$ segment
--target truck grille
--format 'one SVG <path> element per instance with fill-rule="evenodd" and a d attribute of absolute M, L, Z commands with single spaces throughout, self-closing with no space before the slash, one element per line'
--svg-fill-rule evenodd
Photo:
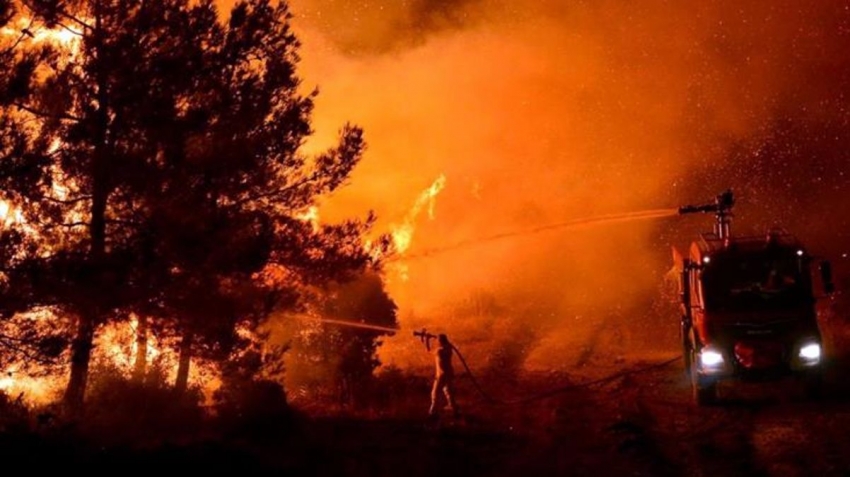
<path fill-rule="evenodd" d="M 735 343 L 734 350 L 735 358 L 739 365 L 746 369 L 757 370 L 768 369 L 777 367 L 783 364 L 784 360 L 784 347 L 782 343 L 771 341 L 757 341 L 740 341 Z"/>

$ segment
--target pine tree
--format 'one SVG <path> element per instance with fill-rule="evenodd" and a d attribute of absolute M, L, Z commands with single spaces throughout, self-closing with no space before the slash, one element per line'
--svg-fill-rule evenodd
<path fill-rule="evenodd" d="M 343 185 L 365 149 L 360 128 L 344 126 L 337 147 L 312 159 L 298 152 L 309 133 L 314 94 L 300 95 L 296 72 L 298 42 L 289 26 L 290 14 L 285 3 L 251 0 L 236 4 L 224 21 L 212 1 L 166 0 L 80 0 L 73 2 L 31 0 L 18 6 L 24 30 L 66 32 L 66 44 L 52 44 L 33 34 L 10 50 L 0 96 L 0 186 L 5 200 L 19 208 L 24 222 L 4 230 L 0 250 L 3 261 L 2 307 L 6 315 L 44 306 L 75 319 L 66 402 L 73 411 L 82 405 L 95 331 L 103 324 L 138 312 L 161 322 L 150 329 L 172 329 L 183 336 L 180 386 L 185 386 L 189 358 L 196 347 L 225 358 L 237 341 L 237 325 L 256 326 L 282 298 L 296 305 L 299 284 L 339 279 L 371 262 L 361 240 L 373 217 L 317 228 L 297 217 L 320 197 Z"/>

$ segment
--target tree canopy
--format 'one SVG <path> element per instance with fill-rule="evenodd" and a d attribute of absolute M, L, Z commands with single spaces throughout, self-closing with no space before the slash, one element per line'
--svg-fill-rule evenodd
<path fill-rule="evenodd" d="M 167 0 L 25 0 L 0 8 L 0 17 L 6 11 L 0 83 L 0 197 L 16 215 L 0 233 L 0 309 L 5 320 L 34 309 L 50 309 L 55 319 L 73 324 L 66 403 L 76 408 L 82 403 L 94 334 L 100 325 L 138 313 L 183 336 L 187 354 L 201 349 L 225 357 L 237 342 L 238 326 L 255 327 L 278 305 L 297 306 L 300 286 L 341 280 L 375 262 L 362 241 L 374 217 L 355 218 L 338 224 L 317 226 L 299 217 L 320 198 L 344 185 L 366 147 L 360 127 L 343 125 L 337 146 L 312 158 L 300 152 L 309 134 L 315 92 L 304 94 L 296 74 L 298 42 L 290 27 L 288 5 L 264 0 L 241 0 L 225 15 L 211 1 Z"/>

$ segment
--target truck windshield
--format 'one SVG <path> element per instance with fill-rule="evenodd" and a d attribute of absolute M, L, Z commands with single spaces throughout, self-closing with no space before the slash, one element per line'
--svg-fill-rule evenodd
<path fill-rule="evenodd" d="M 714 261 L 702 271 L 702 291 L 706 310 L 749 311 L 786 309 L 809 305 L 812 299 L 810 278 L 804 261 L 796 257 L 780 257 L 761 255 L 757 256 L 732 256 Z"/>

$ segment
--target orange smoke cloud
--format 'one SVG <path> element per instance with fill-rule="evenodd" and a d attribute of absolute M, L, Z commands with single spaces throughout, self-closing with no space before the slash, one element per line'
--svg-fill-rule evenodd
<path fill-rule="evenodd" d="M 312 148 L 331 144 L 339 125 L 349 120 L 364 127 L 370 148 L 347 188 L 322 205 L 323 219 L 376 211 L 384 231 L 403 219 L 422 185 L 443 173 L 450 186 L 439 196 L 437 220 L 419 223 L 409 253 L 587 217 L 663 208 L 706 199 L 731 186 L 739 195 L 740 230 L 785 222 L 824 247 L 840 251 L 840 238 L 849 239 L 850 185 L 847 87 L 850 80 L 850 56 L 845 47 L 850 14 L 841 1 L 826 1 L 804 6 L 795 1 L 641 2 L 509 2 L 504 0 L 343 2 L 334 0 L 292 0 L 296 29 L 303 42 L 301 71 L 307 88 L 319 87 Z M 441 328 L 461 342 L 487 342 L 482 357 L 524 337 L 520 361 L 544 365 L 579 362 L 576 349 L 593 344 L 599 335 L 620 334 L 623 348 L 638 340 L 635 328 L 644 325 L 675 333 L 674 317 L 649 318 L 669 259 L 670 245 L 711 227 L 710 219 L 675 218 L 601 225 L 577 230 L 558 230 L 451 251 L 409 264 L 409 280 L 391 287 L 404 326 Z M 405 336 L 387 340 L 384 359 L 400 363 L 419 362 L 405 353 Z M 839 227 L 825 230 L 843 212 Z M 800 198 L 783 197 L 788 189 Z"/>

